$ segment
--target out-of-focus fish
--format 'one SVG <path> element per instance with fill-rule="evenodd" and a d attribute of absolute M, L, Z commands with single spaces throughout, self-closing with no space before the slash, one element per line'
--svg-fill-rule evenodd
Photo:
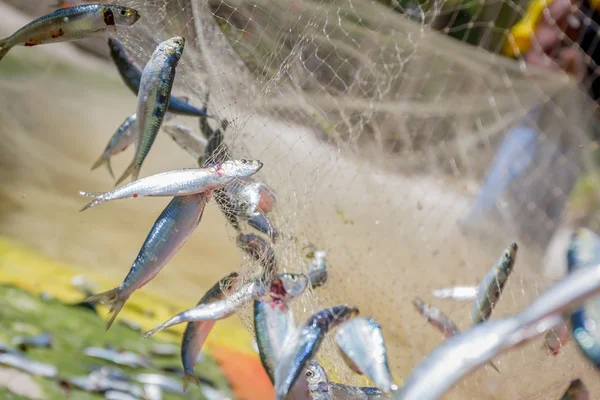
<path fill-rule="evenodd" d="M 161 386 L 154 384 L 144 384 L 143 389 L 143 399 L 146 400 L 162 400 L 163 396 L 163 391 L 161 387 Z"/>
<path fill-rule="evenodd" d="M 475 325 L 487 320 L 491 315 L 493 310 L 512 271 L 515 263 L 518 246 L 515 242 L 506 249 L 491 269 L 486 275 L 480 285 L 477 291 L 477 295 L 472 307 L 472 320 Z"/>
<path fill-rule="evenodd" d="M 276 273 L 278 268 L 278 264 L 273 250 L 266 241 L 266 240 L 259 236 L 254 234 L 245 234 L 241 233 L 238 235 L 237 242 L 238 246 L 246 252 L 250 256 L 261 264 L 262 268 L 260 275 L 265 279 L 266 279 Z"/>
<path fill-rule="evenodd" d="M 478 287 L 460 286 L 456 287 L 446 288 L 432 291 L 432 295 L 438 298 L 446 299 L 450 299 L 458 301 L 472 301 L 477 297 Z"/>
<path fill-rule="evenodd" d="M 123 174 L 117 181 L 117 185 L 131 175 L 133 181 L 137 180 L 142 165 L 159 131 L 169 104 L 170 95 L 175 79 L 176 69 L 184 49 L 185 41 L 183 37 L 177 36 L 163 42 L 158 45 L 144 69 L 141 78 L 136 111 L 138 122 L 138 131 L 135 136 L 135 157 Z"/>
<path fill-rule="evenodd" d="M 27 358 L 17 354 L 5 353 L 0 355 L 0 365 L 4 365 L 21 370 L 30 374 L 42 377 L 51 378 L 56 378 L 58 375 L 58 371 L 56 367 L 51 365 L 30 360 Z"/>
<path fill-rule="evenodd" d="M 168 204 L 156 221 L 149 233 L 124 281 L 117 287 L 108 291 L 90 297 L 87 301 L 91 303 L 100 303 L 110 306 L 110 317 L 107 323 L 107 330 L 111 326 L 117 315 L 131 294 L 154 278 L 183 245 L 196 228 L 201 220 L 205 206 L 209 199 L 209 193 L 201 193 L 196 195 L 176 197 Z"/>
<path fill-rule="evenodd" d="M 341 305 L 328 308 L 317 313 L 312 316 L 302 325 L 289 335 L 285 342 L 279 357 L 277 358 L 275 370 L 275 388 L 277 400 L 285 400 L 290 390 L 304 369 L 309 360 L 313 358 L 318 350 L 325 336 L 330 330 L 356 316 L 359 312 L 358 308 L 346 305 Z"/>
<path fill-rule="evenodd" d="M 1 342 L 0 343 L 0 354 L 6 353 L 16 355 L 22 356 L 24 357 L 26 355 L 22 351 L 16 348 L 10 347 L 5 344 Z"/>
<path fill-rule="evenodd" d="M 589 392 L 587 388 L 583 382 L 579 379 L 576 379 L 571 382 L 569 386 L 561 398 L 561 400 L 590 400 Z"/>
<path fill-rule="evenodd" d="M 33 47 L 37 45 L 79 40 L 108 30 L 115 31 L 117 26 L 131 26 L 141 17 L 136 10 L 125 7 L 107 4 L 92 4 L 60 9 L 39 18 L 29 23 L 7 38 L 0 40 L 0 61 L 12 47 L 17 46 Z"/>
<path fill-rule="evenodd" d="M 232 400 L 232 398 L 224 394 L 219 391 L 207 386 L 201 386 L 201 389 L 202 393 L 207 400 Z"/>
<path fill-rule="evenodd" d="M 446 315 L 437 308 L 424 303 L 420 298 L 413 299 L 413 303 L 420 314 L 424 316 L 430 324 L 442 332 L 444 339 L 447 339 L 460 333 L 460 331 L 454 322 Z M 492 361 L 488 364 L 498 372 L 500 372 L 497 366 Z"/>
<path fill-rule="evenodd" d="M 104 376 L 111 380 L 132 381 L 121 369 L 103 366 L 92 365 L 87 368 L 91 371 L 90 375 L 95 376 Z"/>
<path fill-rule="evenodd" d="M 215 320 L 210 320 L 206 321 L 189 322 L 183 336 L 181 347 L 181 356 L 184 372 L 183 390 L 185 391 L 190 383 L 200 384 L 199 378 L 195 375 L 194 368 L 198 356 L 205 341 L 216 322 Z M 224 299 L 227 294 L 234 288 L 239 275 L 233 272 L 220 280 L 202 296 L 197 305 L 207 304 Z"/>
<path fill-rule="evenodd" d="M 84 348 L 84 354 L 88 356 L 101 359 L 115 363 L 115 364 L 128 366 L 133 368 L 140 367 L 145 367 L 147 368 L 152 367 L 150 361 L 144 357 L 129 351 L 123 352 L 119 352 L 109 349 L 93 347 Z"/>
<path fill-rule="evenodd" d="M 202 137 L 195 135 L 190 128 L 182 125 L 170 125 L 168 126 L 164 126 L 163 130 L 173 139 L 178 146 L 186 151 L 198 161 L 199 165 L 203 164 L 205 160 L 205 148 L 208 141 Z"/>
<path fill-rule="evenodd" d="M 102 165 L 106 165 L 109 173 L 113 179 L 114 175 L 110 161 L 111 157 L 124 151 L 134 142 L 137 129 L 137 118 L 135 113 L 128 117 L 120 126 L 110 139 L 102 154 L 99 159 L 95 162 L 91 168 L 91 170 L 95 170 Z M 164 118 L 165 123 L 170 120 L 175 116 L 173 114 L 167 113 Z"/>
<path fill-rule="evenodd" d="M 570 336 L 569 327 L 564 323 L 563 323 L 547 332 L 544 338 L 544 348 L 553 356 L 558 355 L 561 349 L 568 343 Z"/>
<path fill-rule="evenodd" d="M 103 371 L 98 371 L 86 376 L 78 376 L 67 379 L 68 383 L 73 386 L 84 391 L 94 393 L 104 393 L 108 391 L 117 391 L 138 397 L 142 395 L 142 391 L 141 387 L 125 380 L 115 380 L 105 375 Z"/>
<path fill-rule="evenodd" d="M 134 396 L 128 393 L 114 390 L 109 390 L 104 393 L 106 399 L 109 400 L 139 400 L 139 396 Z"/>
<path fill-rule="evenodd" d="M 347 322 L 338 328 L 335 337 L 338 347 L 353 363 L 361 373 L 365 375 L 374 382 L 376 387 L 387 393 L 397 390 L 398 386 L 394 381 L 390 371 L 387 356 L 387 352 L 381 328 L 377 322 L 372 318 L 358 317 Z"/>
<path fill-rule="evenodd" d="M 255 298 L 265 294 L 266 290 L 264 285 L 259 281 L 254 281 L 242 286 L 230 295 L 221 300 L 206 304 L 200 304 L 195 307 L 178 314 L 159 326 L 145 333 L 144 337 L 148 337 L 159 331 L 180 323 L 196 321 L 214 321 L 226 318 L 234 314 L 237 309 Z"/>
<path fill-rule="evenodd" d="M 13 338 L 12 344 L 16 346 L 20 349 L 24 351 L 31 347 L 50 348 L 52 347 L 52 336 L 48 333 L 44 333 L 36 336 L 18 336 Z"/>
<path fill-rule="evenodd" d="M 139 67 L 127 54 L 121 42 L 114 38 L 109 38 L 108 43 L 110 50 L 110 54 L 124 82 L 131 91 L 136 95 L 138 95 L 141 80 L 143 72 Z M 213 118 L 206 114 L 206 109 L 201 110 L 194 107 L 184 98 L 171 95 L 168 107 L 169 112 L 181 115 L 199 117 L 204 117 Z"/>
<path fill-rule="evenodd" d="M 135 198 L 148 196 L 157 197 L 187 196 L 217 189 L 254 174 L 260 170 L 263 164 L 257 160 L 250 161 L 242 159 L 226 162 L 217 166 L 208 168 L 188 168 L 161 173 L 140 179 L 105 193 L 85 192 L 79 192 L 81 196 L 95 197 L 96 199 L 84 206 L 80 212 L 103 203 L 114 200 Z"/>
<path fill-rule="evenodd" d="M 317 250 L 319 251 L 314 251 L 314 255 L 308 268 L 307 272 L 311 285 L 313 289 L 322 286 L 326 283 L 328 275 L 327 268 L 326 260 L 327 250 Z"/>
<path fill-rule="evenodd" d="M 181 388 L 181 384 L 176 380 L 166 376 L 158 374 L 137 374 L 134 379 L 138 382 L 145 384 L 159 386 L 163 390 L 173 393 L 180 394 L 184 394 L 184 392 Z"/>
<path fill-rule="evenodd" d="M 166 343 L 160 343 L 162 344 L 157 344 L 152 346 L 151 350 L 151 354 L 155 356 L 162 357 L 170 357 L 176 355 L 178 351 L 178 348 L 174 345 Z"/>

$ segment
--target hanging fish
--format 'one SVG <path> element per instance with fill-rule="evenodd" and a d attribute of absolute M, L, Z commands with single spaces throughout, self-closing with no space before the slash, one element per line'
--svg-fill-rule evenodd
<path fill-rule="evenodd" d="M 350 399 L 368 400 L 390 398 L 380 390 L 373 387 L 357 387 L 331 382 L 329 382 L 328 377 L 323 367 L 314 359 L 309 362 L 305 374 L 308 385 L 309 396 L 310 400 Z"/>
<path fill-rule="evenodd" d="M 376 387 L 387 393 L 397 390 L 399 388 L 394 381 L 390 371 L 387 356 L 387 352 L 381 328 L 377 322 L 372 318 L 358 317 L 347 322 L 338 328 L 335 337 L 338 347 L 345 356 L 352 361 L 353 365 L 360 373 L 365 375 L 374 382 Z"/>
<path fill-rule="evenodd" d="M 137 96 L 139 91 L 140 84 L 143 72 L 140 68 L 127 54 L 121 42 L 114 38 L 108 38 L 108 44 L 110 51 L 110 55 L 127 87 Z M 189 104 L 187 100 L 182 97 L 178 97 L 171 95 L 168 104 L 168 111 L 180 115 L 198 117 L 203 117 L 214 118 L 206 114 L 206 109 L 198 109 Z"/>
<path fill-rule="evenodd" d="M 126 199 L 142 197 L 166 197 L 191 195 L 214 190 L 250 176 L 259 171 L 263 165 L 259 160 L 248 161 L 243 159 L 228 161 L 215 167 L 205 168 L 188 168 L 165 172 L 153 175 L 137 180 L 105 193 L 79 191 L 79 195 L 96 198 L 84 206 L 80 211 L 114 200 Z"/>
<path fill-rule="evenodd" d="M 475 325 L 487 320 L 491 315 L 495 306 L 499 299 L 505 285 L 513 269 L 516 259 L 518 245 L 513 242 L 503 253 L 491 269 L 486 275 L 477 290 L 477 295 L 472 307 L 472 320 Z"/>
<path fill-rule="evenodd" d="M 183 390 L 185 391 L 190 383 L 199 384 L 199 378 L 195 375 L 194 366 L 203 345 L 205 341 L 217 320 L 210 320 L 206 321 L 189 322 L 184 332 L 181 347 L 181 355 L 184 371 Z M 196 305 L 209 304 L 224 299 L 226 294 L 234 287 L 238 278 L 238 274 L 234 272 L 219 280 L 211 289 L 209 289 Z"/>
<path fill-rule="evenodd" d="M 193 133 L 191 129 L 183 125 L 170 125 L 168 126 L 164 126 L 163 130 L 175 141 L 178 146 L 186 151 L 197 160 L 199 165 L 202 166 L 205 160 L 205 149 L 207 141 L 203 137 L 197 136 Z"/>
<path fill-rule="evenodd" d="M 175 197 L 171 201 L 160 215 L 151 229 L 130 270 L 124 281 L 118 287 L 90 297 L 86 302 L 106 304 L 110 309 L 110 317 L 107 323 L 107 330 L 111 326 L 123 306 L 131 294 L 154 278 L 183 245 L 199 224 L 202 217 L 205 206 L 209 199 L 210 193 L 202 193 L 194 195 Z"/>
<path fill-rule="evenodd" d="M 266 240 L 259 236 L 254 234 L 246 234 L 240 233 L 237 238 L 237 245 L 256 261 L 260 262 L 262 269 L 259 274 L 265 281 L 278 270 L 278 264 L 273 250 L 266 241 Z"/>
<path fill-rule="evenodd" d="M 135 137 L 136 152 L 133 160 L 121 177 L 117 181 L 117 185 L 131 175 L 133 181 L 137 180 L 143 162 L 148 154 L 161 126 L 169 104 L 170 94 L 175 80 L 176 68 L 184 50 L 185 42 L 184 37 L 176 36 L 161 43 L 157 46 L 150 59 L 144 68 L 140 82 L 136 112 L 138 120 L 138 131 Z"/>
<path fill-rule="evenodd" d="M 326 283 L 328 276 L 326 259 L 327 251 L 325 250 L 318 250 L 313 252 L 313 257 L 307 271 L 311 285 L 313 289 L 322 286 Z"/>
<path fill-rule="evenodd" d="M 12 47 L 17 46 L 32 47 L 38 45 L 78 40 L 109 30 L 114 31 L 117 26 L 130 26 L 139 20 L 140 16 L 138 12 L 131 8 L 107 4 L 89 4 L 60 9 L 39 18 L 29 23 L 7 38 L 0 40 L 0 61 Z"/>

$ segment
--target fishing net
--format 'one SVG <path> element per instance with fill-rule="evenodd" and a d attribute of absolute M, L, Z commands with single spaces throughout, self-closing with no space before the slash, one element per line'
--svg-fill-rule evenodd
<path fill-rule="evenodd" d="M 328 282 L 304 296 L 293 306 L 297 323 L 324 307 L 346 303 L 357 305 L 364 316 L 372 316 L 381 324 L 388 347 L 390 364 L 399 383 L 443 338 L 414 309 L 411 301 L 416 295 L 447 313 L 463 331 L 470 326 L 470 303 L 432 298 L 431 290 L 458 285 L 477 285 L 500 254 L 512 241 L 520 244 L 516 268 L 492 317 L 511 315 L 523 309 L 540 292 L 565 273 L 565 254 L 569 230 L 583 221 L 594 228 L 597 186 L 594 170 L 595 105 L 586 91 L 593 87 L 593 78 L 579 85 L 563 73 L 526 64 L 520 53 L 514 61 L 501 54 L 510 28 L 524 15 L 527 3 L 521 1 L 305 0 L 151 0 L 121 2 L 139 10 L 143 17 L 132 29 L 122 29 L 116 35 L 141 67 L 161 40 L 181 34 L 187 41 L 173 92 L 199 107 L 209 93 L 208 112 L 229 122 L 223 140 L 233 158 L 259 159 L 266 165 L 257 176 L 276 193 L 277 203 L 269 217 L 280 234 L 273 246 L 280 271 L 306 271 L 315 248 L 327 250 Z M 557 399 L 572 379 L 581 378 L 593 393 L 600 393 L 597 377 L 572 343 L 554 358 L 541 348 L 541 339 L 495 359 L 501 374 L 485 366 L 451 390 L 456 399 Z M 349 384 L 368 384 L 346 367 L 329 338 L 318 355 L 333 380 Z M 248 255 L 240 268 L 247 276 L 259 264 Z M 579 23 L 595 31 L 597 24 L 587 15 Z M 232 243 L 239 233 L 223 220 Z M 593 77 L 596 66 L 589 57 L 583 59 Z M 249 330 L 252 326 L 248 309 L 241 314 Z M 245 233 L 255 232 L 246 224 L 240 225 Z M 567 42 L 576 48 L 581 41 Z"/>

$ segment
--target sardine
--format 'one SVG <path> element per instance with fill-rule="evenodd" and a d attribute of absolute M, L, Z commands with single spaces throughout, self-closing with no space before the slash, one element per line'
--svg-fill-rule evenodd
<path fill-rule="evenodd" d="M 458 301 L 473 301 L 477 296 L 478 287 L 462 286 L 456 286 L 458 287 L 453 287 L 436 290 L 432 291 L 432 295 L 438 298 L 446 299 L 450 299 Z"/>
<path fill-rule="evenodd" d="M 84 206 L 80 212 L 103 203 L 114 200 L 152 196 L 158 197 L 186 196 L 214 190 L 250 176 L 259 171 L 263 164 L 257 160 L 242 160 L 228 161 L 215 167 L 205 168 L 190 168 L 171 171 L 149 176 L 130 183 L 106 193 L 86 192 L 78 192 L 83 196 L 97 198 Z"/>
<path fill-rule="evenodd" d="M 266 241 L 266 240 L 259 236 L 254 234 L 245 234 L 241 233 L 238 235 L 237 242 L 238 246 L 247 253 L 250 257 L 259 262 L 262 268 L 260 274 L 264 279 L 269 277 L 276 273 L 278 269 L 278 264 L 273 250 Z"/>
<path fill-rule="evenodd" d="M 358 317 L 347 322 L 338 328 L 335 337 L 338 347 L 353 363 L 361 373 L 365 375 L 374 382 L 376 387 L 387 393 L 397 390 L 398 386 L 394 381 L 390 371 L 387 356 L 387 352 L 381 328 L 377 322 L 372 318 Z"/>
<path fill-rule="evenodd" d="M 566 323 L 563 323 L 547 332 L 544 338 L 544 344 L 543 348 L 547 350 L 552 356 L 558 355 L 561 350 L 568 342 L 570 338 L 570 334 L 569 329 Z"/>
<path fill-rule="evenodd" d="M 138 122 L 138 131 L 135 136 L 135 157 L 123 174 L 117 181 L 117 185 L 131 175 L 133 181 L 137 180 L 142 165 L 159 131 L 169 104 L 170 95 L 175 79 L 176 69 L 184 49 L 185 41 L 184 37 L 176 36 L 159 44 L 156 48 L 144 69 L 141 78 L 136 111 Z"/>
<path fill-rule="evenodd" d="M 289 391 L 295 383 L 302 372 L 305 368 L 308 361 L 314 357 L 320 346 L 325 336 L 330 330 L 356 316 L 360 313 L 357 307 L 345 305 L 328 308 L 317 313 L 312 316 L 302 325 L 289 335 L 285 342 L 282 350 L 276 362 L 275 373 L 275 388 L 277 400 L 285 400 Z"/>
<path fill-rule="evenodd" d="M 312 400 L 327 400 L 334 399 L 338 400 L 347 399 L 356 399 L 365 400 L 390 398 L 379 389 L 374 387 L 357 387 L 331 382 L 329 382 L 328 377 L 323 367 L 319 365 L 317 361 L 314 359 L 309 362 L 305 374 L 308 385 L 309 397 Z"/>
<path fill-rule="evenodd" d="M 115 364 L 128 366 L 133 368 L 140 367 L 144 367 L 148 368 L 152 365 L 149 360 L 135 353 L 127 351 L 125 352 L 118 352 L 110 349 L 94 347 L 89 347 L 84 349 L 84 354 L 88 356 L 101 359 L 115 363 Z"/>
<path fill-rule="evenodd" d="M 332 382 L 330 385 L 330 389 L 334 399 L 339 400 L 345 399 L 360 400 L 390 399 L 392 395 L 383 393 L 380 389 L 373 387 L 356 387 Z"/>
<path fill-rule="evenodd" d="M 108 38 L 108 44 L 110 51 L 110 55 L 127 87 L 137 96 L 139 91 L 140 84 L 143 72 L 140 68 L 127 54 L 121 42 L 114 38 Z M 206 109 L 201 110 L 192 106 L 187 100 L 182 97 L 178 97 L 171 95 L 168 107 L 168 111 L 174 114 L 197 117 L 204 117 L 213 118 L 207 115 Z"/>
<path fill-rule="evenodd" d="M 0 365 L 5 365 L 28 373 L 37 376 L 48 378 L 56 378 L 58 375 L 58 371 L 55 366 L 30 360 L 24 356 L 8 353 L 0 354 Z"/>
<path fill-rule="evenodd" d="M 52 336 L 48 333 L 44 333 L 36 336 L 18 336 L 13 338 L 12 344 L 16 346 L 20 349 L 24 351 L 31 347 L 46 348 L 52 348 Z"/>
<path fill-rule="evenodd" d="M 580 379 L 576 379 L 571 382 L 569 386 L 563 395 L 562 394 L 561 400 L 590 400 L 590 395 L 588 390 L 584 383 Z"/>
<path fill-rule="evenodd" d="M 205 206 L 209 199 L 210 193 L 201 193 L 196 195 L 175 197 L 171 201 L 159 216 L 149 233 L 124 281 L 116 288 L 90 297 L 86 302 L 106 304 L 110 309 L 110 317 L 107 323 L 107 330 L 111 325 L 131 294 L 154 278 L 183 245 L 199 224 L 202 217 Z"/>
<path fill-rule="evenodd" d="M 184 372 L 183 390 L 185 391 L 190 383 L 200 384 L 199 378 L 195 375 L 194 368 L 198 356 L 205 341 L 216 322 L 215 320 L 189 322 L 183 335 L 181 347 L 181 356 Z M 238 274 L 233 272 L 220 280 L 202 296 L 197 305 L 208 304 L 224 299 L 225 297 L 235 285 L 238 278 Z"/>
<path fill-rule="evenodd" d="M 183 125 L 170 125 L 164 126 L 163 130 L 173 139 L 178 146 L 186 151 L 198 161 L 199 165 L 203 165 L 205 158 L 205 148 L 207 143 L 206 139 L 203 138 L 194 134 L 191 129 Z"/>
<path fill-rule="evenodd" d="M 301 295 L 309 285 L 309 280 L 307 276 L 303 274 L 287 273 L 283 273 L 273 277 L 270 282 L 269 289 L 269 294 L 272 300 L 272 303 L 284 310 L 287 309 L 289 303 L 292 299 Z"/>
<path fill-rule="evenodd" d="M 319 250 L 314 252 L 313 257 L 309 266 L 307 272 L 311 285 L 313 289 L 322 286 L 326 283 L 328 275 L 327 268 L 326 258 L 327 252 L 326 250 Z"/>
<path fill-rule="evenodd" d="M 106 165 L 109 173 L 114 180 L 114 175 L 110 161 L 111 157 L 124 151 L 134 142 L 136 133 L 138 128 L 136 114 L 134 113 L 128 117 L 120 126 L 110 139 L 102 154 L 99 159 L 95 162 L 91 168 L 91 170 L 95 170 L 102 165 Z M 175 114 L 167 113 L 164 118 L 164 122 L 167 122 L 173 118 Z"/>
<path fill-rule="evenodd" d="M 420 314 L 426 318 L 429 323 L 440 331 L 443 334 L 444 340 L 455 336 L 461 332 L 453 321 L 446 315 L 437 308 L 424 303 L 420 298 L 414 298 L 413 303 Z M 500 372 L 497 366 L 492 361 L 488 364 L 499 373 Z"/>
<path fill-rule="evenodd" d="M 516 260 L 516 256 L 518 248 L 518 244 L 514 243 L 506 249 L 491 269 L 486 275 L 477 290 L 477 295 L 472 307 L 472 320 L 475 325 L 489 319 L 495 306 L 499 299 L 505 285 L 513 269 Z"/>
<path fill-rule="evenodd" d="M 202 304 L 178 314 L 159 326 L 145 333 L 144 337 L 146 338 L 166 328 L 185 322 L 210 321 L 214 321 L 226 318 L 234 314 L 236 310 L 246 304 L 254 298 L 258 297 L 266 293 L 264 285 L 259 281 L 254 281 L 242 286 L 230 295 L 221 300 L 206 304 Z"/>
<path fill-rule="evenodd" d="M 116 30 L 116 26 L 132 26 L 141 17 L 136 10 L 121 6 L 106 4 L 92 4 L 90 5 L 82 5 L 58 10 L 34 20 L 18 30 L 12 35 L 0 41 L 0 61 L 12 47 L 17 46 L 32 47 L 38 45 L 70 41 L 82 39 L 108 30 L 112 31 Z"/>

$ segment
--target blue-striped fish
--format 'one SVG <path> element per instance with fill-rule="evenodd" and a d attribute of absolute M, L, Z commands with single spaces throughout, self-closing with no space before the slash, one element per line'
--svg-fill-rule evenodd
<path fill-rule="evenodd" d="M 471 316 L 474 324 L 477 324 L 487 320 L 491 315 L 495 306 L 499 299 L 505 285 L 514 267 L 518 248 L 517 244 L 513 243 L 506 249 L 491 269 L 486 275 L 478 288 L 476 297 L 473 303 Z"/>
<path fill-rule="evenodd" d="M 203 345 L 205 341 L 217 320 L 210 320 L 208 321 L 200 321 L 188 323 L 183 336 L 181 348 L 181 355 L 184 371 L 183 390 L 185 391 L 190 383 L 199 384 L 199 380 L 194 371 L 194 366 Z M 234 272 L 219 280 L 211 289 L 209 289 L 200 300 L 197 305 L 204 304 L 208 304 L 223 299 L 228 292 L 234 287 L 238 278 L 238 274 Z"/>
<path fill-rule="evenodd" d="M 141 17 L 136 10 L 121 6 L 106 4 L 92 4 L 60 9 L 39 18 L 29 23 L 7 38 L 0 40 L 0 61 L 12 47 L 17 46 L 33 47 L 38 45 L 78 40 L 109 30 L 115 30 L 115 26 L 131 26 Z"/>
<path fill-rule="evenodd" d="M 124 281 L 116 288 L 90 297 L 86 302 L 93 303 L 101 303 L 110 307 L 110 317 L 107 323 L 107 330 L 111 326 L 116 317 L 131 294 L 154 278 L 183 245 L 198 225 L 202 217 L 205 206 L 210 198 L 211 192 L 194 195 L 175 197 L 171 201 L 160 215 L 149 233 Z"/>
<path fill-rule="evenodd" d="M 138 95 L 142 75 L 142 71 L 136 63 L 127 54 L 121 42 L 114 38 L 108 38 L 108 44 L 110 51 L 110 55 L 127 87 L 136 95 Z M 177 114 L 187 116 L 214 118 L 207 115 L 206 108 L 200 109 L 193 106 L 182 97 L 178 97 L 171 95 L 168 107 L 168 111 Z"/>
<path fill-rule="evenodd" d="M 185 41 L 184 37 L 176 36 L 159 44 L 156 48 L 144 69 L 141 78 L 137 104 L 138 132 L 135 138 L 136 152 L 133 160 L 121 177 L 117 181 L 117 185 L 131 175 L 133 180 L 137 180 L 142 165 L 159 131 L 169 104 L 170 96 L 175 79 L 176 69 L 184 49 Z"/>

